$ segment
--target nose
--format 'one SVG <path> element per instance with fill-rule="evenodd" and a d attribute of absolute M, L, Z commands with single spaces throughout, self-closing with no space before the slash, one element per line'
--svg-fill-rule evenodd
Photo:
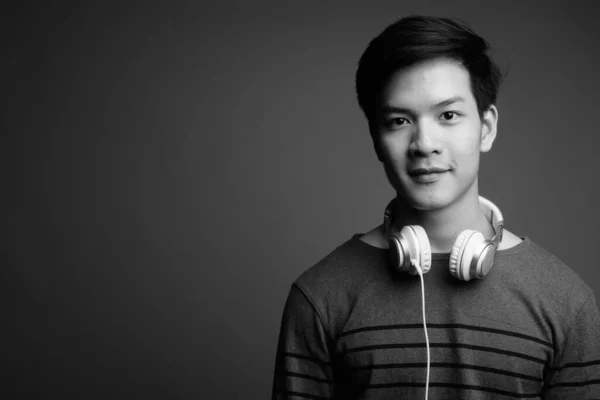
<path fill-rule="evenodd" d="M 409 146 L 410 156 L 425 157 L 431 154 L 441 153 L 441 145 L 436 128 L 433 124 L 429 124 L 425 121 L 420 121 L 413 125 L 413 131 L 411 137 L 411 142 Z"/>

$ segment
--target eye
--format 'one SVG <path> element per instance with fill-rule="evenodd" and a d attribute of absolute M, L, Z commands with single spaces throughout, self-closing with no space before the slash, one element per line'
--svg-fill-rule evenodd
<path fill-rule="evenodd" d="M 400 117 L 393 117 L 395 118 L 390 118 L 388 121 L 388 125 L 391 127 L 397 127 L 402 126 L 408 123 L 408 121 L 406 118 Z"/>
<path fill-rule="evenodd" d="M 443 120 L 448 121 L 454 120 L 458 117 L 458 113 L 457 113 L 453 111 L 447 111 L 443 113 L 442 114 L 441 116 Z"/>

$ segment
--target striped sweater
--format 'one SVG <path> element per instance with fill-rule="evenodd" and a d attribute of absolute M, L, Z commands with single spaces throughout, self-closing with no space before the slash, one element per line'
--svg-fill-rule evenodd
<path fill-rule="evenodd" d="M 495 264 L 490 273 L 481 280 L 466 282 L 451 277 L 448 270 L 449 254 L 433 254 L 432 269 L 424 277 L 427 321 L 431 355 L 429 399 L 600 399 L 600 315 L 591 289 L 568 267 L 527 237 L 518 246 L 497 252 Z M 272 399 L 424 399 L 426 375 L 426 347 L 422 319 L 420 277 L 395 273 L 387 264 L 388 251 L 362 242 L 356 234 L 299 277 L 292 286 L 284 309 L 276 357 Z"/>

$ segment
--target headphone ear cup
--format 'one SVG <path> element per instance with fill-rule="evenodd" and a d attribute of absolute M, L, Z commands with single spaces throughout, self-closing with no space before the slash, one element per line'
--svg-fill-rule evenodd
<path fill-rule="evenodd" d="M 413 259 L 419 264 L 423 272 L 426 273 L 431 269 L 431 250 L 429 241 L 426 232 L 421 226 L 415 225 L 407 225 L 402 228 L 399 234 L 405 238 L 409 248 L 409 252 L 408 257 L 409 261 Z M 413 275 L 417 274 L 416 270 L 412 265 L 409 272 Z"/>
<path fill-rule="evenodd" d="M 477 251 L 482 249 L 485 245 L 486 240 L 481 233 L 473 230 L 465 230 L 459 234 L 452 249 L 450 256 L 449 268 L 451 275 L 461 280 L 468 281 L 474 278 L 477 278 L 477 271 L 471 268 L 473 259 L 477 255 Z"/>

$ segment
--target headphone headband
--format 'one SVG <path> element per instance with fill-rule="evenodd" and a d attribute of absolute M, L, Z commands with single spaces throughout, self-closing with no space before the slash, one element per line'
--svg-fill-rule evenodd
<path fill-rule="evenodd" d="M 496 248 L 498 248 L 503 236 L 503 217 L 501 212 L 499 208 L 489 200 L 479 196 L 480 205 L 486 212 L 486 217 L 490 222 L 494 230 L 495 234 L 491 240 L 494 244 Z"/>

